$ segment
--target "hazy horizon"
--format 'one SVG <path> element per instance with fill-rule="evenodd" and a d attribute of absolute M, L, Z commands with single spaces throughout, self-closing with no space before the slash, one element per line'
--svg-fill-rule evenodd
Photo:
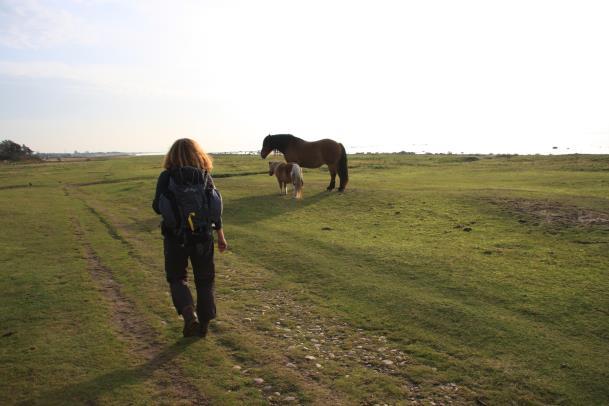
<path fill-rule="evenodd" d="M 290 133 L 308 140 L 331 138 L 343 143 L 349 152 L 384 151 L 498 153 L 609 153 L 609 23 L 609 4 L 602 1 L 557 2 L 551 1 L 517 1 L 506 3 L 442 0 L 434 2 L 316 0 L 305 2 L 270 0 L 251 2 L 237 0 L 169 3 L 160 1 L 72 0 L 0 0 L 0 137 L 28 145 L 36 151 L 166 151 L 176 138 L 189 137 L 199 140 L 208 152 L 257 150 L 268 133 Z"/>
<path fill-rule="evenodd" d="M 595 151 L 593 147 L 589 150 L 579 149 L 575 147 L 569 147 L 553 146 L 537 151 L 516 150 L 504 151 L 487 151 L 480 149 L 464 150 L 456 148 L 448 148 L 440 146 L 422 145 L 413 144 L 409 145 L 405 145 L 405 148 L 389 148 L 376 145 L 365 146 L 361 146 L 346 145 L 347 154 L 370 153 L 397 153 L 402 152 L 420 154 L 430 153 L 435 154 L 464 154 L 477 155 L 493 154 L 548 155 L 585 154 L 609 154 L 609 146 L 599 146 Z M 51 151 L 33 151 L 43 154 L 97 153 L 121 153 L 139 155 L 163 155 L 168 151 L 132 151 L 115 149 L 105 150 L 71 150 L 65 149 L 62 151 L 57 150 Z M 248 150 L 247 149 L 229 150 L 207 150 L 208 153 L 214 154 L 235 153 L 234 154 L 259 152 L 260 148 Z"/>

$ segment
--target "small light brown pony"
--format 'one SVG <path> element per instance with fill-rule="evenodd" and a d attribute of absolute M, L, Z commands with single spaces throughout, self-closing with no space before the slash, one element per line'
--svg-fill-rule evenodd
<path fill-rule="evenodd" d="M 294 197 L 298 199 L 302 197 L 304 181 L 303 182 L 302 170 L 298 164 L 293 163 L 269 162 L 269 176 L 275 175 L 277 179 L 280 189 L 280 195 L 287 195 L 287 184 L 291 183 L 293 186 Z"/>
<path fill-rule="evenodd" d="M 331 174 L 331 180 L 327 190 L 331 190 L 335 188 L 335 180 L 337 173 L 341 181 L 338 191 L 344 191 L 348 182 L 348 174 L 347 157 L 345 149 L 342 144 L 330 139 L 324 139 L 312 142 L 308 142 L 289 134 L 278 134 L 274 135 L 269 135 L 264 138 L 260 156 L 265 159 L 271 151 L 276 150 L 282 152 L 286 161 L 296 163 L 304 168 L 317 168 L 326 163 Z"/>

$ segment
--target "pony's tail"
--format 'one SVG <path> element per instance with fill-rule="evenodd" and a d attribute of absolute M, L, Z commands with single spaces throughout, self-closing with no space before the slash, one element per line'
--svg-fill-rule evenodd
<path fill-rule="evenodd" d="M 298 164 L 294 163 L 292 165 L 291 176 L 296 198 L 302 198 L 302 191 L 304 183 L 301 167 Z"/>
<path fill-rule="evenodd" d="M 348 173 L 347 156 L 346 151 L 342 143 L 340 142 L 341 154 L 338 165 L 338 174 L 340 179 L 339 192 L 345 189 L 347 185 L 349 178 Z"/>

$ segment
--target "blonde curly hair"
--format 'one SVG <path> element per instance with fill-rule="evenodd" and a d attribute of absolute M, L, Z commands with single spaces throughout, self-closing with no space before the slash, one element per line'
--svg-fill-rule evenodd
<path fill-rule="evenodd" d="M 175 141 L 166 155 L 163 162 L 163 167 L 166 169 L 170 169 L 178 167 L 190 166 L 209 171 L 213 168 L 213 163 L 211 158 L 201 147 L 195 140 L 187 138 L 183 138 Z"/>

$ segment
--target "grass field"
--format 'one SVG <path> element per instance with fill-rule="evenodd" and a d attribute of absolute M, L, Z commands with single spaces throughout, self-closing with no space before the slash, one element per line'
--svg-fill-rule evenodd
<path fill-rule="evenodd" d="M 150 208 L 161 157 L 126 158 L 73 162 L 0 166 L 0 308 L 0 404 L 149 404 L 153 403 L 248 404 L 554 404 L 609 405 L 609 156 L 507 156 L 355 155 L 349 157 L 351 180 L 346 194 L 324 192 L 329 177 L 325 169 L 305 170 L 305 189 L 303 201 L 279 196 L 275 179 L 265 174 L 267 162 L 253 156 L 216 156 L 214 174 L 225 201 L 224 223 L 230 251 L 216 257 L 218 315 L 206 340 L 181 339 L 181 322 L 173 310 L 164 277 L 159 219 Z"/>

